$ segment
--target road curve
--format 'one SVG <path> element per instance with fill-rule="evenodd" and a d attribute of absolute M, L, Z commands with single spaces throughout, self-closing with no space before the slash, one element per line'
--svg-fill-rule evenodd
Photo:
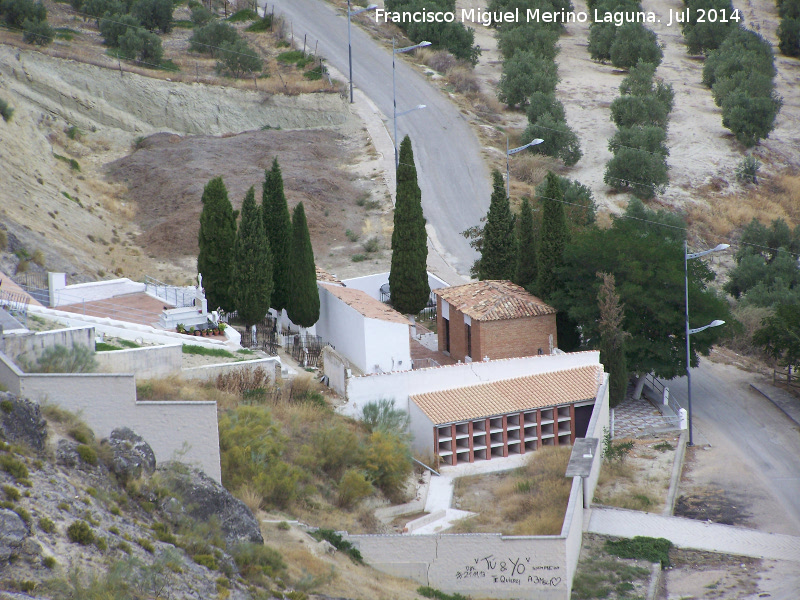
<path fill-rule="evenodd" d="M 397 63 L 397 111 L 402 112 L 420 104 L 428 108 L 398 118 L 398 139 L 407 134 L 411 137 L 417 166 L 424 213 L 441 247 L 436 248 L 459 273 L 468 276 L 469 268 L 477 256 L 460 232 L 478 223 L 488 210 L 491 189 L 488 172 L 481 154 L 481 144 L 458 108 L 398 56 Z M 313 48 L 319 39 L 319 51 L 331 65 L 344 74 L 348 72 L 347 17 L 322 0 L 275 0 L 268 3 L 271 12 L 273 3 L 277 13 L 281 13 L 291 26 L 296 40 L 308 34 L 309 46 Z M 356 26 L 352 27 L 352 37 L 354 82 L 388 118 L 387 127 L 392 134 L 392 53 Z M 265 0 L 258 0 L 262 7 Z"/>

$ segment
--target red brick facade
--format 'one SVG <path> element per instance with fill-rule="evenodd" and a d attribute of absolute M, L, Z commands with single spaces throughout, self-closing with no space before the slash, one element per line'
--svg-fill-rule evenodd
<path fill-rule="evenodd" d="M 551 334 L 553 347 L 557 347 L 556 317 L 555 313 L 524 317 L 485 321 L 471 319 L 470 328 L 471 354 L 468 354 L 467 320 L 462 312 L 451 305 L 448 307 L 449 317 L 449 350 L 451 358 L 462 361 L 469 355 L 473 361 L 480 361 L 487 356 L 491 359 L 500 359 L 550 353 L 550 338 Z M 440 351 L 447 352 L 446 328 L 444 321 L 442 306 L 444 300 L 437 296 L 437 318 L 438 346 Z"/>

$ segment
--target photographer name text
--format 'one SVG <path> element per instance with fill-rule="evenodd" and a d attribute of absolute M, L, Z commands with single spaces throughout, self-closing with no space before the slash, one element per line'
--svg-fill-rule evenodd
<path fill-rule="evenodd" d="M 620 26 L 629 23 L 649 24 L 662 22 L 662 17 L 651 11 L 600 11 L 596 9 L 592 13 L 585 11 L 543 11 L 539 9 L 532 10 L 494 11 L 471 8 L 458 11 L 389 11 L 378 7 L 375 12 L 375 18 L 378 23 L 392 23 L 396 24 L 411 23 L 477 23 L 486 27 L 490 27 L 507 23 L 531 22 L 540 23 L 583 23 L 587 22 L 604 23 Z M 722 9 L 696 9 L 692 12 L 689 8 L 681 10 L 669 9 L 664 19 L 667 26 L 690 22 L 694 23 L 715 22 L 739 22 L 741 18 L 737 10 L 729 11 Z"/>

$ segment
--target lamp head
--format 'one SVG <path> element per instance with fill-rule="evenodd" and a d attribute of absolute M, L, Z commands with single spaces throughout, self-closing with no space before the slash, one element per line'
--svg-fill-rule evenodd
<path fill-rule="evenodd" d="M 718 245 L 712 250 L 713 252 L 722 251 L 730 247 L 730 245 L 725 243 L 722 243 Z"/>
<path fill-rule="evenodd" d="M 725 324 L 725 321 L 723 320 L 714 320 L 713 322 L 709 324 L 709 327 L 717 327 Z"/>

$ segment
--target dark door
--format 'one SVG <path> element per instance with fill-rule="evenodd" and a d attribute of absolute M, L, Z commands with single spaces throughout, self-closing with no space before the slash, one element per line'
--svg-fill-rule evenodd
<path fill-rule="evenodd" d="M 445 351 L 450 352 L 450 326 L 449 319 L 445 318 L 444 320 L 443 318 L 444 324 L 445 347 Z"/>
<path fill-rule="evenodd" d="M 577 407 L 574 410 L 575 418 L 574 429 L 576 438 L 581 438 L 585 437 L 591 417 L 594 405 L 587 405 L 583 406 Z"/>

